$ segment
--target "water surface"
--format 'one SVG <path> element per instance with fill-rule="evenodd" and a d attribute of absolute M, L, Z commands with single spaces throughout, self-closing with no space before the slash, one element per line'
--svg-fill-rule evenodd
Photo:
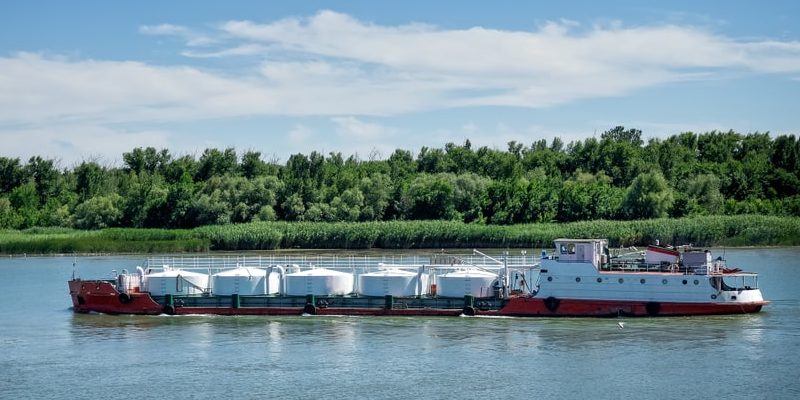
<path fill-rule="evenodd" d="M 470 317 L 450 318 L 394 317 L 133 316 L 73 315 L 66 282 L 73 274 L 73 257 L 7 257 L 0 259 L 0 398 L 310 398 L 347 399 L 374 398 L 478 399 L 499 398 L 706 398 L 799 398 L 800 388 L 800 248 L 725 250 L 729 265 L 761 273 L 760 286 L 771 304 L 760 314 L 727 316 L 623 319 L 535 319 Z M 133 269 L 142 260 L 138 257 L 78 257 L 77 270 L 82 277 L 109 277 L 109 270 Z"/>

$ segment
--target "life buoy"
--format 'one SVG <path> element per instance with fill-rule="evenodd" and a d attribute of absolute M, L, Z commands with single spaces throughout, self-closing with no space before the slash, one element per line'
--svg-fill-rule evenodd
<path fill-rule="evenodd" d="M 172 305 L 166 305 L 163 310 L 165 314 L 171 315 L 175 315 L 175 313 L 176 311 L 174 306 Z"/>
<path fill-rule="evenodd" d="M 131 298 L 129 294 L 123 292 L 118 295 L 118 300 L 119 298 L 120 303 L 125 304 L 129 303 L 131 300 Z"/>
<path fill-rule="evenodd" d="M 646 311 L 649 316 L 655 316 L 659 314 L 661 305 L 657 302 L 647 302 L 645 306 Z"/>
<path fill-rule="evenodd" d="M 544 300 L 544 304 L 547 309 L 552 312 L 555 312 L 558 308 L 560 304 L 560 300 L 556 298 L 551 296 L 552 297 L 549 297 Z"/>
<path fill-rule="evenodd" d="M 313 304 L 309 303 L 307 303 L 304 308 L 303 311 L 304 314 L 315 315 L 316 315 L 317 311 L 317 309 Z"/>
<path fill-rule="evenodd" d="M 467 306 L 463 309 L 462 313 L 467 316 L 473 316 L 477 313 L 475 308 L 471 306 Z"/>

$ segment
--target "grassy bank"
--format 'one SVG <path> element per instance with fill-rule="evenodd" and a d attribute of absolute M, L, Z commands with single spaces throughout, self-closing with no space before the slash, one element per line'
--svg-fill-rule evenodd
<path fill-rule="evenodd" d="M 591 221 L 561 224 L 533 224 L 506 226 L 468 224 L 446 221 L 405 221 L 358 223 L 267 222 L 219 226 L 208 226 L 190 230 L 132 229 L 115 228 L 96 231 L 82 231 L 67 229 L 36 228 L 23 231 L 0 231 L 0 253 L 17 254 L 126 252 L 131 253 L 196 252 L 212 250 L 255 250 L 289 248 L 323 249 L 328 248 L 360 249 L 371 248 L 501 248 L 506 247 L 529 248 L 550 247 L 553 239 L 560 237 L 587 238 L 608 238 L 612 246 L 644 245 L 659 239 L 662 243 L 683 244 L 691 243 L 700 246 L 722 246 L 800 245 L 800 218 L 761 216 L 712 216 L 677 219 L 664 219 L 633 221 Z"/>
<path fill-rule="evenodd" d="M 208 239 L 196 237 L 194 232 L 190 230 L 121 229 L 117 228 L 93 231 L 85 231 L 61 228 L 33 228 L 22 231 L 0 231 L 0 254 L 11 254 L 100 253 L 159 253 L 182 252 L 198 252 L 210 250 L 210 245 Z"/>

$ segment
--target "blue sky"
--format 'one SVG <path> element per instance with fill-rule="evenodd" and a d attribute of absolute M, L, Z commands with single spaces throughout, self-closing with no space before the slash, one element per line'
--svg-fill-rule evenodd
<path fill-rule="evenodd" d="M 470 139 L 474 145 L 504 148 L 510 139 L 527 144 L 558 136 L 567 142 L 590 137 L 618 124 L 642 129 L 645 137 L 664 137 L 684 131 L 728 130 L 800 134 L 800 20 L 800 1 L 652 2 L 510 2 L 350 1 L 258 2 L 230 1 L 50 2 L 2 1 L 0 13 L 0 155 L 24 158 L 37 154 L 58 159 L 65 168 L 87 158 L 118 166 L 122 153 L 140 145 L 169 149 L 175 154 L 198 154 L 208 147 L 260 150 L 266 159 L 285 161 L 291 153 L 316 151 L 385 158 L 397 147 L 417 152 L 421 146 L 437 147 Z"/>

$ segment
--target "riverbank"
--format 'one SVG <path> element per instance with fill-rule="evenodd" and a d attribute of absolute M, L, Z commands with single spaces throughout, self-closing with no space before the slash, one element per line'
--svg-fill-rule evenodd
<path fill-rule="evenodd" d="M 697 246 L 757 246 L 800 245 L 800 218 L 747 215 L 743 216 L 709 216 L 675 219 L 663 219 L 628 221 L 589 221 L 560 224 L 483 225 L 446 221 L 405 221 L 349 223 L 268 222 L 203 227 L 187 230 L 112 228 L 102 230 L 86 231 L 61 228 L 36 228 L 20 231 L 8 230 L 0 232 L 0 254 L 113 253 L 163 253 L 204 252 L 216 250 L 264 250 L 297 248 L 314 249 L 366 249 L 373 248 L 396 249 L 427 248 L 549 248 L 553 239 L 560 237 L 587 238 L 608 238 L 612 246 L 646 245 L 657 241 L 668 244 L 693 244 Z"/>

